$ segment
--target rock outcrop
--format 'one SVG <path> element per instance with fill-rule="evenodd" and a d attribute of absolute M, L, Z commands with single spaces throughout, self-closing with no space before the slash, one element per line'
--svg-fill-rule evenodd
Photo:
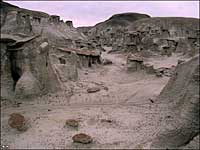
<path fill-rule="evenodd" d="M 17 7 L 1 1 L 1 40 L 0 38 L 1 52 L 1 97 L 8 99 L 18 98 L 21 99 L 28 99 L 50 92 L 55 92 L 63 88 L 62 82 L 66 82 L 70 80 L 76 80 L 78 77 L 77 67 L 78 69 L 78 62 L 84 61 L 81 66 L 90 66 L 95 63 L 100 63 L 100 54 L 97 55 L 93 45 L 88 40 L 86 36 L 79 32 L 73 26 L 72 21 L 63 22 L 58 15 L 51 15 L 41 12 L 28 10 Z M 69 56 L 67 51 L 64 55 L 68 58 L 66 65 L 64 59 L 60 57 L 61 53 L 57 48 L 72 49 L 78 54 L 70 54 Z M 89 53 L 87 49 L 91 50 Z"/>
<path fill-rule="evenodd" d="M 71 21 L 66 21 L 65 23 L 71 28 L 73 28 L 73 22 Z"/>
<path fill-rule="evenodd" d="M 178 65 L 173 76 L 171 78 L 161 93 L 156 103 L 159 107 L 160 105 L 163 110 L 167 110 L 171 112 L 170 116 L 173 116 L 173 121 L 167 122 L 162 126 L 160 131 L 157 136 L 153 141 L 151 145 L 152 148 L 177 148 L 185 145 L 191 141 L 194 137 L 200 133 L 199 126 L 199 119 L 200 115 L 199 104 L 199 65 L 199 55 L 189 61 Z M 161 112 L 162 110 L 158 111 Z"/>
<path fill-rule="evenodd" d="M 49 46 L 47 40 L 39 36 L 32 38 L 27 38 L 29 40 L 25 40 L 26 38 L 22 38 L 18 37 L 18 41 L 11 36 L 5 40 L 6 38 L 1 37 L 1 43 L 2 47 L 1 52 L 3 54 L 1 60 L 1 96 L 8 99 L 15 98 L 29 99 L 44 93 L 48 92 L 52 92 L 56 91 L 60 89 L 60 85 L 57 79 L 49 58 Z M 8 39 L 13 42 L 7 43 Z"/>
<path fill-rule="evenodd" d="M 101 46 L 108 46 L 112 47 L 112 51 L 119 51 L 124 52 L 139 53 L 145 57 L 149 57 L 154 54 L 165 55 L 170 56 L 174 53 L 181 53 L 188 56 L 193 56 L 199 53 L 200 40 L 199 37 L 200 32 L 199 25 L 199 19 L 195 18 L 173 17 L 150 17 L 144 14 L 130 13 L 126 13 L 122 14 L 118 14 L 113 16 L 107 20 L 98 24 L 93 27 L 85 27 L 78 29 L 84 32 L 88 37 L 91 41 L 95 42 Z"/>
<path fill-rule="evenodd" d="M 168 17 L 154 17 L 156 18 L 152 18 L 142 19 L 134 22 L 134 23 L 127 27 L 128 30 L 127 35 L 124 41 L 124 45 L 122 46 L 125 51 L 130 51 L 134 53 L 138 52 L 142 53 L 144 51 L 151 51 L 158 54 L 163 55 L 171 56 L 173 52 L 174 53 L 182 53 L 185 55 L 193 56 L 197 54 L 198 54 L 199 44 L 199 19 L 194 18 Z M 133 45 L 130 49 L 129 46 L 132 42 L 134 46 Z"/>
<path fill-rule="evenodd" d="M 94 27 L 90 28 L 79 28 L 82 29 L 84 31 L 85 35 L 88 35 L 89 39 L 96 42 L 98 44 L 102 46 L 106 45 L 107 46 L 112 46 L 113 44 L 114 43 L 121 42 L 117 44 L 119 45 L 122 41 L 120 40 L 122 39 L 127 26 L 128 26 L 135 21 L 140 19 L 147 18 L 151 17 L 145 14 L 133 13 L 123 13 L 121 14 L 117 14 L 112 16 L 107 20 L 103 22 L 96 24 Z M 91 30 L 88 30 L 89 29 Z"/>

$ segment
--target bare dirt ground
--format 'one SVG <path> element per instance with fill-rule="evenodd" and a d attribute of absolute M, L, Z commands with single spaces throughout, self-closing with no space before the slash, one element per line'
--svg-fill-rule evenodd
<path fill-rule="evenodd" d="M 1 110 L 1 141 L 2 145 L 7 145 L 11 148 L 96 148 L 137 148 L 139 149 L 148 147 L 147 143 L 156 136 L 163 121 L 159 113 L 154 110 L 154 104 L 150 99 L 154 101 L 162 89 L 166 84 L 169 78 L 167 77 L 158 78 L 154 75 L 149 75 L 142 71 L 131 73 L 126 73 L 126 58 L 121 54 L 108 54 L 104 53 L 102 57 L 112 60 L 113 64 L 105 66 L 94 66 L 91 68 L 83 69 L 79 70 L 79 80 L 76 82 L 69 82 L 65 83 L 66 91 L 53 94 L 49 94 L 38 98 L 33 101 L 24 101 L 17 106 L 15 103 L 3 102 Z M 30 128 L 25 132 L 20 132 L 10 128 L 8 125 L 9 114 L 19 112 L 29 119 Z M 73 143 L 72 136 L 78 133 L 84 133 L 88 134 L 92 137 L 94 142 L 91 144 L 83 144 Z M 66 119 L 76 119 L 80 121 L 80 125 L 78 129 L 68 128 L 64 127 Z M 100 87 L 100 91 L 93 93 L 88 93 L 87 91 L 88 87 L 95 87 Z M 102 121 L 102 119 L 106 119 L 111 121 Z"/>

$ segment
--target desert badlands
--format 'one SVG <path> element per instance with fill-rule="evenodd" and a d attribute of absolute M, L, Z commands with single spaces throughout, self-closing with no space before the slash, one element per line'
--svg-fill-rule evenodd
<path fill-rule="evenodd" d="M 199 68 L 199 58 L 200 34 L 199 19 L 195 18 L 173 17 L 152 17 L 146 14 L 134 13 L 127 13 L 115 14 L 108 19 L 94 26 L 74 28 L 72 21 L 64 21 L 58 16 L 22 8 L 0 1 L 1 19 L 1 36 L 0 40 L 1 50 L 1 148 L 20 149 L 77 149 L 81 148 L 90 149 L 96 148 L 107 149 L 121 148 L 134 149 L 199 149 Z"/>

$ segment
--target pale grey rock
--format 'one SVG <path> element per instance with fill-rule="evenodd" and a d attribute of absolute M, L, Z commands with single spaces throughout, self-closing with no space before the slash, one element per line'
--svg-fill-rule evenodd
<path fill-rule="evenodd" d="M 75 65 L 63 64 L 57 64 L 56 66 L 55 64 L 56 70 L 62 82 L 72 81 L 76 81 L 78 78 L 78 74 L 77 67 Z"/>

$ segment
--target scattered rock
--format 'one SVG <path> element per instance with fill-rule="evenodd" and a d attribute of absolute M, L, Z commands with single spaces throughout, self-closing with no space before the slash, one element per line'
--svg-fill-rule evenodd
<path fill-rule="evenodd" d="M 9 126 L 18 130 L 19 131 L 25 131 L 27 129 L 26 126 L 26 121 L 24 116 L 19 113 L 12 113 L 10 116 L 9 120 L 8 121 Z"/>
<path fill-rule="evenodd" d="M 72 119 L 68 119 L 67 121 L 66 119 L 65 125 L 71 127 L 77 128 L 79 126 L 79 122 L 76 120 Z"/>
<path fill-rule="evenodd" d="M 129 72 L 133 72 L 141 70 L 143 67 L 143 58 L 138 56 L 130 55 L 127 57 L 127 69 Z"/>
<path fill-rule="evenodd" d="M 171 75 L 172 74 L 168 73 L 163 74 L 168 77 L 171 77 Z"/>
<path fill-rule="evenodd" d="M 91 87 L 93 88 L 88 88 L 87 91 L 89 93 L 94 93 L 100 91 L 100 88 L 98 87 Z"/>
<path fill-rule="evenodd" d="M 13 107 L 21 107 L 19 106 L 23 103 L 19 102 L 15 102 L 13 105 Z"/>
<path fill-rule="evenodd" d="M 200 78 L 199 73 L 195 73 L 197 74 L 193 74 L 193 80 L 197 82 L 199 82 L 200 80 Z"/>
<path fill-rule="evenodd" d="M 150 102 L 153 103 L 154 103 L 153 99 L 149 98 Z"/>
<path fill-rule="evenodd" d="M 147 73 L 150 74 L 154 74 L 155 72 L 155 70 L 153 66 L 154 65 L 146 64 L 144 66 Z"/>
<path fill-rule="evenodd" d="M 81 134 L 77 134 L 72 137 L 74 143 L 75 142 L 84 144 L 88 144 L 92 142 L 93 141 L 91 136 L 88 135 L 83 133 L 79 133 Z"/>
<path fill-rule="evenodd" d="M 184 60 L 179 59 L 178 62 L 178 64 L 181 64 L 185 62 Z"/>
<path fill-rule="evenodd" d="M 120 52 L 120 50 L 111 50 L 106 53 L 110 54 Z"/>
<path fill-rule="evenodd" d="M 104 122 L 108 123 L 112 123 L 112 120 L 108 119 L 101 119 L 102 124 Z"/>
<path fill-rule="evenodd" d="M 104 87 L 103 89 L 107 91 L 109 90 L 108 87 Z"/>
<path fill-rule="evenodd" d="M 112 61 L 108 59 L 103 59 L 102 64 L 104 65 L 108 65 L 112 64 Z"/>
<path fill-rule="evenodd" d="M 165 76 L 170 77 L 172 76 L 170 75 L 172 75 L 174 71 L 174 67 L 172 68 L 168 68 L 163 67 L 156 69 L 155 73 L 156 71 L 156 76 L 159 77 Z"/>
<path fill-rule="evenodd" d="M 158 72 L 156 72 L 156 77 L 162 77 L 162 73 Z"/>

